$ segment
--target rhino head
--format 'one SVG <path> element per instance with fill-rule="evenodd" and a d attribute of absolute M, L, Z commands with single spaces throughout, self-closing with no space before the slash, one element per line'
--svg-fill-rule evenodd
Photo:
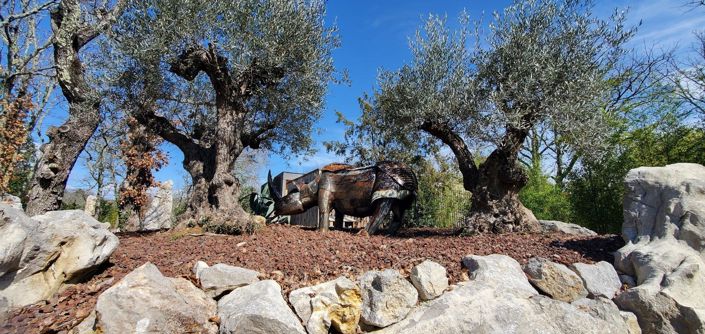
<path fill-rule="evenodd" d="M 309 183 L 298 182 L 294 181 L 294 188 L 286 196 L 282 196 L 280 192 L 275 187 L 272 180 L 271 171 L 268 174 L 268 188 L 274 202 L 274 206 L 275 214 L 280 215 L 289 215 L 301 213 L 312 207 L 317 205 L 318 199 L 317 179 Z"/>

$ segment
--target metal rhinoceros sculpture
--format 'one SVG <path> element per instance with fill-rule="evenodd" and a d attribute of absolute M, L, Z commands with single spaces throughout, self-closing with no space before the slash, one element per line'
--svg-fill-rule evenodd
<path fill-rule="evenodd" d="M 324 231 L 328 230 L 329 212 L 335 209 L 335 228 L 342 228 L 344 215 L 359 217 L 372 216 L 366 228 L 368 234 L 373 234 L 378 231 L 384 219 L 391 209 L 393 216 L 393 220 L 389 227 L 389 232 L 394 233 L 401 226 L 404 213 L 411 205 L 416 197 L 417 185 L 417 180 L 413 171 L 403 163 L 384 161 L 372 166 L 353 168 L 349 166 L 336 164 L 336 168 L 322 168 L 317 176 L 313 181 L 306 183 L 294 183 L 295 188 L 290 191 L 286 196 L 282 196 L 273 185 L 270 171 L 268 178 L 269 189 L 275 203 L 275 214 L 280 215 L 288 215 L 301 213 L 314 206 L 319 205 L 319 230 Z"/>

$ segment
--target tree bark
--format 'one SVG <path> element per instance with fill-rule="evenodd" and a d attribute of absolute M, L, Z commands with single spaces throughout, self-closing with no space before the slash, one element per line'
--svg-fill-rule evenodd
<path fill-rule="evenodd" d="M 517 232 L 538 232 L 538 223 L 532 212 L 524 207 L 518 196 L 519 191 L 527 182 L 527 178 L 524 172 L 518 164 L 517 156 L 522 143 L 528 134 L 528 130 L 520 129 L 508 129 L 503 141 L 478 168 L 475 162 L 474 157 L 460 136 L 453 131 L 447 124 L 429 121 L 422 124 L 421 129 L 437 138 L 450 147 L 454 154 L 463 177 L 464 188 L 473 194 L 470 212 L 464 223 L 464 230 L 469 233 L 494 233 Z"/>
<path fill-rule="evenodd" d="M 232 173 L 232 167 L 238 155 L 227 156 L 218 153 L 218 148 L 209 148 L 194 152 L 184 152 L 185 157 L 183 165 L 191 177 L 193 186 L 185 219 L 192 218 L 200 225 L 210 225 L 219 232 L 232 233 L 240 233 L 242 228 L 246 228 L 251 219 L 241 206 L 239 202 L 240 190 L 239 180 Z"/>
<path fill-rule="evenodd" d="M 479 171 L 475 161 L 474 157 L 461 137 L 454 132 L 448 125 L 440 122 L 428 121 L 421 124 L 421 130 L 425 131 L 433 136 L 437 138 L 450 147 L 454 154 L 460 171 L 463 177 L 463 185 L 466 190 L 472 192 L 477 184 L 479 175 Z"/>
<path fill-rule="evenodd" d="M 471 233 L 479 233 L 490 232 L 495 233 L 518 232 L 539 232 L 538 223 L 533 213 L 522 204 L 518 197 L 519 192 L 526 184 L 528 180 L 525 173 L 511 154 L 500 148 L 494 150 L 480 167 L 478 181 L 472 189 L 472 201 L 470 214 L 465 221 L 465 230 Z"/>
<path fill-rule="evenodd" d="M 100 119 L 99 113 L 100 97 L 87 83 L 84 73 L 84 66 L 79 57 L 79 50 L 96 37 L 110 25 L 124 5 L 124 1 L 119 0 L 111 12 L 107 13 L 92 25 L 87 25 L 82 17 L 80 0 L 64 0 L 51 14 L 52 28 L 54 32 L 53 48 L 57 79 L 69 106 L 69 116 L 66 122 L 57 128 L 53 127 L 48 130 L 49 142 L 41 148 L 42 155 L 37 164 L 30 186 L 28 196 L 27 213 L 31 216 L 60 208 L 65 187 L 71 171 L 79 155 L 98 126 Z"/>

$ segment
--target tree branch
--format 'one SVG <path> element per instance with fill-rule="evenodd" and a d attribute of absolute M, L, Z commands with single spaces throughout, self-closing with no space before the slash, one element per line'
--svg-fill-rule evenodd
<path fill-rule="evenodd" d="M 189 136 L 179 131 L 167 118 L 158 115 L 150 108 L 145 106 L 141 106 L 130 111 L 131 116 L 135 118 L 139 123 L 144 125 L 152 131 L 171 143 L 175 145 L 186 154 L 186 152 L 192 152 L 205 149 Z"/>
<path fill-rule="evenodd" d="M 280 67 L 266 67 L 259 64 L 256 58 L 252 60 L 252 61 L 247 70 L 242 73 L 237 79 L 237 84 L 239 88 L 239 95 L 245 98 L 251 97 L 257 88 L 269 88 L 277 85 L 285 75 L 285 70 Z"/>
<path fill-rule="evenodd" d="M 440 122 L 432 121 L 425 121 L 419 128 L 437 138 L 450 147 L 456 158 L 460 170 L 463 177 L 463 184 L 465 189 L 469 191 L 473 190 L 477 182 L 479 176 L 478 169 L 474 161 L 474 157 L 461 137 L 454 132 L 448 125 Z"/>
<path fill-rule="evenodd" d="M 77 46 L 79 49 L 84 46 L 105 31 L 115 22 L 127 3 L 127 0 L 117 0 L 110 12 L 103 9 L 99 10 L 97 23 L 91 25 L 87 25 L 78 30 L 75 39 Z"/>
<path fill-rule="evenodd" d="M 209 43 L 209 48 L 207 49 L 201 46 L 193 46 L 189 48 L 175 59 L 170 65 L 170 71 L 188 81 L 192 81 L 202 71 L 206 73 L 214 87 L 216 93 L 227 93 L 229 96 L 232 84 L 232 80 L 227 67 L 227 58 L 220 56 L 213 45 Z"/>
<path fill-rule="evenodd" d="M 521 118 L 521 122 L 520 127 L 508 126 L 500 145 L 502 150 L 511 155 L 516 155 L 521 148 L 530 130 L 534 125 L 534 123 L 538 116 L 537 112 L 532 111 L 528 108 L 520 108 L 526 110 L 527 110 Z"/>
<path fill-rule="evenodd" d="M 47 9 L 52 5 L 53 5 L 59 2 L 56 0 L 52 0 L 37 6 L 31 9 L 21 12 L 21 13 L 9 15 L 7 18 L 3 18 L 3 21 L 0 22 L 0 26 L 6 26 L 14 21 L 22 19 L 31 16 L 40 12 L 43 10 Z"/>
<path fill-rule="evenodd" d="M 262 125 L 257 129 L 241 134 L 241 141 L 244 146 L 248 146 L 253 149 L 258 149 L 263 141 L 268 139 L 272 137 L 273 135 L 270 131 L 276 128 L 276 121 L 271 121 Z M 268 135 L 264 136 L 267 132 L 270 132 Z"/>

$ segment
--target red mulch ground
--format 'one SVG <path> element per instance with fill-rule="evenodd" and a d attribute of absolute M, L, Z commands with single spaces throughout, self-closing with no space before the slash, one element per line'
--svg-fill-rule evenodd
<path fill-rule="evenodd" d="M 484 235 L 468 237 L 454 236 L 451 231 L 432 229 L 414 229 L 403 231 L 397 236 L 363 236 L 337 230 L 322 234 L 315 231 L 285 226 L 271 226 L 253 235 L 243 236 L 205 235 L 197 236 L 174 232 L 165 232 L 146 234 L 120 234 L 120 246 L 110 259 L 110 264 L 87 282 L 73 285 L 49 301 L 26 307 L 14 313 L 0 329 L 1 333 L 62 333 L 78 324 L 94 307 L 98 295 L 132 270 L 148 261 L 157 265 L 164 275 L 174 277 L 182 276 L 195 281 L 191 270 L 196 261 L 203 260 L 209 264 L 224 263 L 258 270 L 267 278 L 275 279 L 281 284 L 285 294 L 294 289 L 333 279 L 341 275 L 353 278 L 369 270 L 393 268 L 407 275 L 413 266 L 426 259 L 437 261 L 447 268 L 451 283 L 463 280 L 465 273 L 460 261 L 463 256 L 470 254 L 485 255 L 495 253 L 506 254 L 524 264 L 530 257 L 541 256 L 566 264 L 577 262 L 612 261 L 611 253 L 623 245 L 622 239 L 614 235 L 578 238 L 561 234 L 532 234 Z"/>

